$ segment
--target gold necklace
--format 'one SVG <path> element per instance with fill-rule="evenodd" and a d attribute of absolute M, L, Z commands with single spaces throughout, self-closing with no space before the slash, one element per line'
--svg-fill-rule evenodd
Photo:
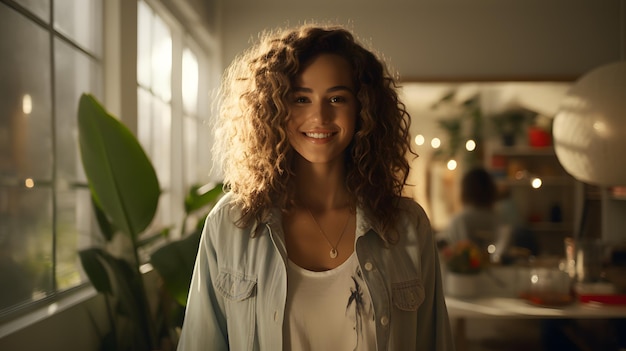
<path fill-rule="evenodd" d="M 324 237 L 327 241 L 331 247 L 331 249 L 329 253 L 330 257 L 334 259 L 338 256 L 338 253 L 337 248 L 344 234 L 348 224 L 351 214 L 348 210 L 348 214 L 343 228 L 339 238 L 334 246 L 327 236 L 311 211 L 307 206 L 306 208 L 307 210 L 313 220 L 317 226 L 320 232 Z"/>

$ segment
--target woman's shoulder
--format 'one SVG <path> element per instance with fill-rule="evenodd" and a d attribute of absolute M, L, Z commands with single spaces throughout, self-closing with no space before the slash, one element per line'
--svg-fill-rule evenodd
<path fill-rule="evenodd" d="M 422 206 L 418 203 L 415 199 L 407 197 L 400 197 L 398 201 L 398 209 L 403 212 L 406 212 L 409 216 L 414 217 L 420 218 L 422 217 L 426 217 L 426 213 Z"/>
<path fill-rule="evenodd" d="M 271 209 L 265 221 L 260 222 L 255 220 L 248 224 L 242 224 L 242 207 L 238 202 L 236 197 L 233 193 L 227 192 L 220 199 L 211 210 L 206 219 L 205 226 L 210 226 L 220 229 L 217 231 L 238 231 L 246 233 L 254 237 L 258 234 L 257 228 L 268 223 L 274 223 L 280 220 L 280 215 L 277 215 L 278 210 L 274 208 Z"/>
<path fill-rule="evenodd" d="M 225 193 L 213 207 L 205 219 L 204 230 L 206 236 L 217 245 L 231 245 L 249 236 L 250 227 L 240 227 L 237 223 L 240 218 L 241 211 L 234 198 L 231 193 Z"/>
<path fill-rule="evenodd" d="M 226 192 L 217 202 L 213 207 L 209 213 L 208 217 L 211 218 L 216 217 L 220 217 L 224 215 L 232 216 L 233 212 L 240 212 L 236 203 L 234 195 L 230 192 Z"/>
<path fill-rule="evenodd" d="M 417 201 L 412 198 L 404 197 L 400 197 L 398 201 L 398 209 L 400 213 L 399 217 L 403 225 L 414 227 L 428 227 L 429 229 L 430 223 L 428 217 L 424 209 Z"/>
<path fill-rule="evenodd" d="M 212 208 L 208 214 L 206 218 L 205 226 L 211 226 L 211 225 L 220 227 L 234 225 L 238 217 L 238 214 L 242 212 L 239 211 L 235 201 L 232 193 L 228 192 L 222 196 Z"/>

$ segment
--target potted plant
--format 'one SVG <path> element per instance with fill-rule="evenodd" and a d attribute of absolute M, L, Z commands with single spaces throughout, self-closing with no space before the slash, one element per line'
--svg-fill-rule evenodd
<path fill-rule="evenodd" d="M 160 194 L 158 179 L 153 166 L 134 135 L 118 120 L 107 112 L 93 96 L 84 93 L 80 99 L 78 113 L 79 141 L 80 154 L 92 197 L 92 202 L 101 231 L 106 243 L 121 242 L 122 250 L 114 249 L 112 245 L 84 249 L 79 252 L 82 265 L 94 288 L 105 296 L 111 321 L 111 331 L 103 336 L 102 350 L 163 350 L 175 347 L 176 337 L 171 331 L 171 305 L 167 301 L 176 301 L 180 312 L 184 307 L 200 235 L 200 225 L 191 233 L 186 233 L 183 225 L 183 239 L 171 242 L 152 253 L 150 261 L 159 274 L 167 291 L 148 291 L 140 266 L 144 263 L 140 257 L 140 249 L 144 245 L 166 237 L 171 230 L 167 228 L 140 240 L 140 236 L 154 218 Z M 207 191 L 199 192 L 200 187 L 193 187 L 185 201 L 186 218 L 194 212 L 211 206 L 221 194 L 221 183 Z M 155 297 L 158 302 L 155 307 L 149 304 Z"/>
<path fill-rule="evenodd" d="M 465 297 L 469 297 L 474 296 L 479 293 L 481 284 L 481 274 L 487 266 L 489 261 L 487 255 L 480 250 L 478 246 L 469 240 L 461 240 L 446 246 L 441 251 L 446 270 L 444 288 L 446 293 L 452 296 Z"/>
<path fill-rule="evenodd" d="M 523 135 L 528 120 L 533 116 L 533 112 L 520 108 L 511 109 L 492 116 L 491 120 L 496 131 L 500 135 L 503 146 L 515 146 L 517 136 Z"/>
<path fill-rule="evenodd" d="M 475 142 L 476 148 L 473 152 L 464 154 L 466 160 L 469 164 L 481 162 L 482 154 L 481 154 L 483 114 L 480 105 L 480 94 L 475 94 L 461 101 L 457 101 L 457 92 L 453 90 L 445 94 L 441 99 L 431 106 L 431 110 L 436 110 L 441 109 L 446 116 L 438 120 L 438 126 L 446 132 L 448 141 L 447 145 L 439 149 L 435 152 L 435 157 L 440 157 L 446 159 L 454 158 L 458 156 L 459 150 L 462 150 L 466 141 L 471 140 Z"/>
<path fill-rule="evenodd" d="M 445 263 L 448 271 L 459 274 L 479 274 L 486 266 L 488 261 L 476 244 L 469 240 L 461 240 L 445 247 L 442 252 Z"/>

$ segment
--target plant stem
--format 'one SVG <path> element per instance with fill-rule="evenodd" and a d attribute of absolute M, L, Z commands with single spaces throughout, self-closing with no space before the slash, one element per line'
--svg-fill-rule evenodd
<path fill-rule="evenodd" d="M 155 350 L 157 346 L 156 327 L 153 322 L 152 314 L 149 306 L 147 290 L 145 286 L 144 279 L 139 267 L 141 263 L 138 252 L 137 236 L 133 232 L 131 235 L 131 240 L 133 247 L 133 251 L 135 262 L 134 267 L 136 271 L 135 273 L 137 277 L 140 291 L 140 304 L 139 308 L 143 318 L 144 332 L 149 344 L 150 350 Z"/>

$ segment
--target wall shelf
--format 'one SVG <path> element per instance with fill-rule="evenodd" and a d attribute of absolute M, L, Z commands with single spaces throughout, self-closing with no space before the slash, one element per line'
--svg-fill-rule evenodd
<path fill-rule="evenodd" d="M 539 148 L 522 145 L 507 147 L 492 143 L 486 150 L 486 167 L 491 171 L 500 187 L 508 188 L 511 198 L 518 210 L 520 218 L 526 228 L 532 233 L 539 245 L 539 254 L 552 255 L 564 255 L 564 239 L 573 235 L 578 219 L 579 203 L 580 183 L 567 173 L 560 164 L 552 146 Z M 540 187 L 534 188 L 531 183 L 533 178 L 539 178 L 542 182 Z M 557 221 L 553 221 L 553 209 L 557 205 L 559 209 Z"/>
<path fill-rule="evenodd" d="M 555 152 L 553 146 L 547 147 L 532 147 L 524 145 L 525 146 L 513 146 L 509 147 L 501 146 L 494 148 L 491 153 L 494 154 L 506 156 L 555 156 Z"/>

